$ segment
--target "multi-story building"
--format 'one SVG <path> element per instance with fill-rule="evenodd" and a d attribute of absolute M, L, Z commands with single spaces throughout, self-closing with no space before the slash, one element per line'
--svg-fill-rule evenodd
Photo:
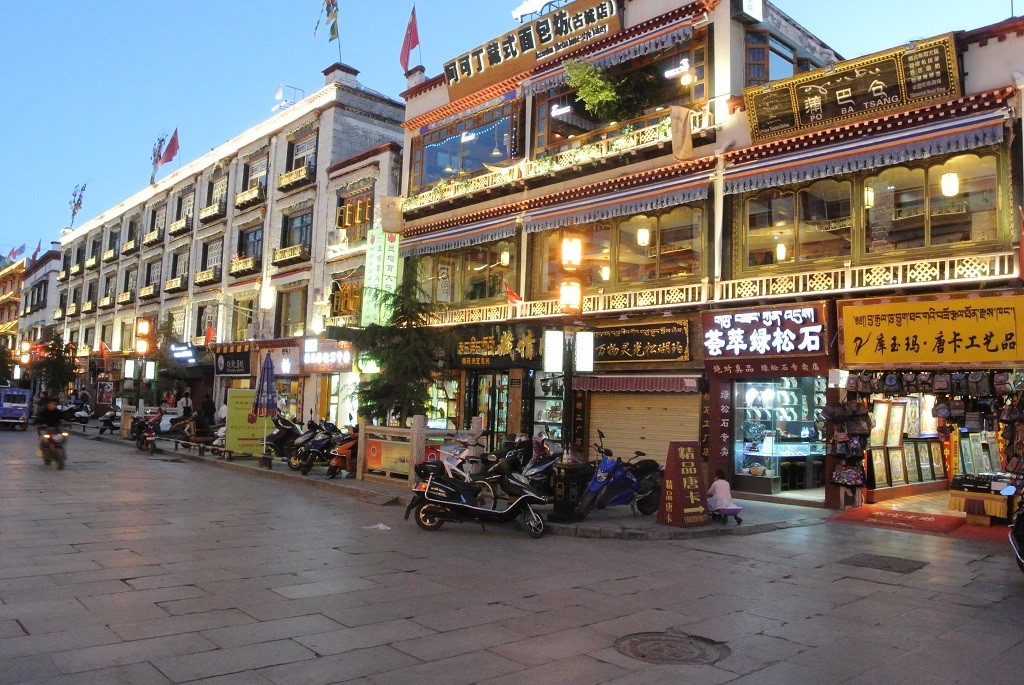
<path fill-rule="evenodd" d="M 21 259 L 11 263 L 0 269 L 0 344 L 10 350 L 12 354 L 16 352 L 19 329 L 19 316 L 21 304 L 21 298 L 27 259 Z"/>
<path fill-rule="evenodd" d="M 569 430 L 575 448 L 585 450 L 601 427 L 619 450 L 641 449 L 661 459 L 672 441 L 699 441 L 708 469 L 726 468 L 738 489 L 747 491 L 814 490 L 809 498 L 837 502 L 837 490 L 821 487 L 833 462 L 825 442 L 820 410 L 836 396 L 840 371 L 949 366 L 940 354 L 895 353 L 892 329 L 873 358 L 857 355 L 869 337 L 845 314 L 878 298 L 910 295 L 943 299 L 964 291 L 1005 294 L 1020 279 L 1014 206 L 1020 202 L 1020 92 L 1022 19 L 909 44 L 847 62 L 769 3 L 577 0 L 525 19 L 522 25 L 476 49 L 466 45 L 433 79 L 415 69 L 407 92 L 402 256 L 417 256 L 415 275 L 434 301 L 450 306 L 437 323 L 454 327 L 460 342 L 458 366 L 438 385 L 435 412 L 462 427 L 481 412 L 493 434 Z M 568 325 L 593 332 L 594 372 L 580 375 L 543 371 L 540 340 Z M 1001 338 L 1002 354 L 962 358 L 965 369 L 1018 366 L 1014 343 Z M 581 312 L 567 321 L 558 298 L 562 282 L 582 288 Z M 930 488 L 918 459 L 916 480 L 886 471 L 890 492 Z M 836 322 L 863 337 L 837 337 Z M 594 96 L 612 92 L 616 104 L 603 106 Z"/>
<path fill-rule="evenodd" d="M 23 276 L 23 287 L 21 293 L 21 306 L 18 331 L 18 350 L 20 358 L 27 343 L 30 361 L 37 346 L 52 338 L 55 324 L 53 302 L 57 284 L 57 274 L 61 261 L 60 244 L 55 242 L 46 252 L 27 260 Z"/>
<path fill-rule="evenodd" d="M 214 355 L 191 355 L 200 362 L 179 382 L 190 387 L 196 399 L 212 391 L 220 404 L 228 387 L 254 387 L 259 355 L 269 353 L 275 362 L 280 392 L 294 415 L 323 414 L 329 409 L 330 370 L 307 373 L 302 366 L 303 339 L 323 333 L 324 317 L 344 314 L 352 301 L 330 298 L 340 288 L 351 294 L 360 290 L 367 223 L 380 219 L 376 206 L 385 195 L 396 195 L 402 104 L 358 84 L 356 70 L 339 62 L 324 71 L 326 86 L 142 190 L 63 237 L 57 312 L 64 340 L 75 344 L 83 361 L 80 378 L 88 388 L 104 382 L 97 397 L 119 393 L 123 358 L 132 351 L 136 319 L 148 318 L 161 325 L 168 320 L 183 345 L 209 349 Z M 333 371 L 350 373 L 351 364 Z M 358 201 L 359 212 L 347 212 Z"/>

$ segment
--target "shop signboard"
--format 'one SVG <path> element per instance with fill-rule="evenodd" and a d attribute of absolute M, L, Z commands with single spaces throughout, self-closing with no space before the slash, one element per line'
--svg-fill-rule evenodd
<path fill-rule="evenodd" d="M 713 375 L 739 378 L 790 375 L 824 375 L 833 365 L 830 360 L 829 349 L 831 326 L 826 302 L 819 301 L 737 310 L 721 310 L 707 311 L 702 314 L 704 352 L 706 367 Z"/>
<path fill-rule="evenodd" d="M 225 446 L 228 451 L 239 454 L 257 455 L 262 454 L 263 449 L 260 443 L 274 428 L 272 421 L 269 417 L 257 417 L 252 414 L 252 408 L 256 393 L 256 389 L 249 389 L 229 388 L 227 392 L 227 411 L 225 437 Z"/>
<path fill-rule="evenodd" d="M 176 363 L 185 366 L 193 366 L 198 363 L 195 354 L 195 347 L 190 343 L 176 343 L 172 342 L 169 347 L 170 353 Z"/>
<path fill-rule="evenodd" d="M 248 343 L 244 345 L 231 345 L 215 350 L 215 371 L 218 376 L 251 376 L 251 356 Z"/>
<path fill-rule="evenodd" d="M 261 358 L 269 352 L 276 377 L 290 377 L 306 375 L 303 363 L 303 356 L 299 347 L 289 341 L 288 346 L 257 346 Z"/>
<path fill-rule="evenodd" d="M 351 343 L 344 341 L 308 339 L 305 344 L 302 358 L 303 362 L 303 368 L 306 373 L 347 373 L 352 371 L 354 355 Z"/>
<path fill-rule="evenodd" d="M 390 311 L 377 295 L 378 292 L 396 292 L 398 280 L 399 250 L 400 239 L 398 234 L 385 232 L 378 217 L 367 234 L 364 280 L 364 291 L 359 325 L 365 327 L 373 324 L 384 325 L 390 320 Z"/>
<path fill-rule="evenodd" d="M 456 366 L 462 368 L 511 368 L 516 367 L 539 368 L 542 361 L 541 347 L 542 335 L 540 329 L 524 326 L 497 325 L 488 327 L 478 327 L 461 331 L 456 342 Z"/>
<path fill-rule="evenodd" d="M 929 103 L 961 97 L 962 92 L 954 34 L 946 34 L 807 72 L 784 80 L 744 89 L 744 101 L 754 142 L 827 128 L 846 123 L 876 117 L 884 113 L 907 110 Z"/>
<path fill-rule="evenodd" d="M 620 30 L 617 3 L 613 0 L 578 0 L 529 22 L 524 23 L 518 28 L 446 62 L 444 68 L 450 100 L 454 101 L 467 95 L 553 60 L 590 43 L 607 38 Z"/>
<path fill-rule="evenodd" d="M 952 296 L 927 296 L 865 301 L 842 301 L 838 303 L 840 326 L 840 358 L 844 367 L 858 369 L 947 368 L 953 363 L 959 368 L 992 368 L 1018 365 L 1024 358 L 1024 347 L 1017 345 L 1024 335 L 1024 295 L 1008 293 L 980 293 L 974 295 Z"/>
<path fill-rule="evenodd" d="M 402 473 L 409 472 L 410 451 L 411 447 L 409 443 L 393 442 L 377 439 L 367 440 L 365 457 L 367 469 Z"/>
<path fill-rule="evenodd" d="M 690 361 L 689 338 L 689 321 L 599 328 L 594 331 L 595 363 L 606 363 L 668 361 Z"/>
<path fill-rule="evenodd" d="M 665 473 L 657 519 L 659 523 L 680 527 L 686 527 L 704 525 L 710 521 L 710 514 L 707 505 L 707 494 L 708 486 L 700 458 L 700 441 L 675 441 L 670 443 L 665 465 Z"/>

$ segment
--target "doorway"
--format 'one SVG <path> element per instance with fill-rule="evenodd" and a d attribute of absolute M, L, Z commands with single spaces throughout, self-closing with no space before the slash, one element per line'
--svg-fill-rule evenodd
<path fill-rule="evenodd" d="M 483 429 L 487 435 L 480 440 L 487 446 L 487 452 L 495 452 L 498 446 L 504 441 L 508 424 L 508 402 L 509 374 L 502 372 L 471 372 L 469 376 L 469 381 L 465 400 L 466 406 L 464 428 L 468 428 L 473 416 L 483 416 Z"/>

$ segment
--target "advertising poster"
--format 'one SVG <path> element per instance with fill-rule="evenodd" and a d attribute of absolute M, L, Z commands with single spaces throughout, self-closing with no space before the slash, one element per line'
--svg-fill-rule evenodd
<path fill-rule="evenodd" d="M 377 470 L 404 473 L 409 472 L 410 456 L 410 447 L 409 443 L 390 442 L 379 440 L 368 440 L 366 446 L 366 468 L 370 470 Z"/>
<path fill-rule="evenodd" d="M 657 518 L 658 523 L 680 527 L 697 526 L 707 524 L 711 517 L 707 507 L 707 495 L 708 485 L 699 461 L 700 445 L 699 441 L 685 441 L 681 442 L 670 442 L 665 467 L 665 476 Z"/>
<path fill-rule="evenodd" d="M 256 393 L 256 389 L 245 389 L 229 388 L 227 394 L 227 409 L 225 446 L 228 451 L 239 454 L 260 455 L 263 451 L 260 441 L 273 430 L 272 420 L 268 417 L 258 417 L 250 416 Z"/>

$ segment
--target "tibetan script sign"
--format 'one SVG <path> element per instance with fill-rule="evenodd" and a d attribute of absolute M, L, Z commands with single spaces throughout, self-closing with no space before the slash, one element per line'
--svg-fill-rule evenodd
<path fill-rule="evenodd" d="M 522 326 L 495 326 L 487 328 L 477 328 L 461 333 L 456 345 L 457 366 L 464 368 L 478 367 L 499 368 L 522 367 L 535 368 L 541 364 L 541 337 L 538 330 Z"/>
<path fill-rule="evenodd" d="M 594 333 L 595 363 L 618 362 L 685 361 L 690 360 L 688 321 L 596 329 Z"/>
<path fill-rule="evenodd" d="M 860 304 L 850 301 L 839 303 L 841 319 L 841 358 L 844 365 L 852 368 L 947 367 L 951 364 L 961 367 L 973 365 L 984 368 L 1012 365 L 1024 360 L 1024 347 L 1018 344 L 1024 334 L 1024 295 L 1003 294 L 996 296 L 909 300 L 900 299 L 874 304 Z"/>
<path fill-rule="evenodd" d="M 707 507 L 707 484 L 699 458 L 700 444 L 696 441 L 670 442 L 665 467 L 665 475 L 657 519 L 659 523 L 680 527 L 705 525 L 710 519 Z"/>
<path fill-rule="evenodd" d="M 619 30 L 616 0 L 579 0 L 525 24 L 519 28 L 445 63 L 444 68 L 450 100 L 454 101 L 471 93 L 549 61 L 589 43 L 608 37 Z"/>
<path fill-rule="evenodd" d="M 726 363 L 738 367 L 743 365 L 735 363 L 741 360 L 752 365 L 757 361 L 770 360 L 776 363 L 815 360 L 824 369 L 828 364 L 828 329 L 825 302 L 811 302 L 745 310 L 707 311 L 702 314 L 705 359 L 706 365 Z"/>
<path fill-rule="evenodd" d="M 955 42 L 952 33 L 844 62 L 769 84 L 745 89 L 744 96 L 752 138 L 757 142 L 873 117 L 884 113 L 914 108 L 930 102 L 955 98 L 962 94 Z"/>

